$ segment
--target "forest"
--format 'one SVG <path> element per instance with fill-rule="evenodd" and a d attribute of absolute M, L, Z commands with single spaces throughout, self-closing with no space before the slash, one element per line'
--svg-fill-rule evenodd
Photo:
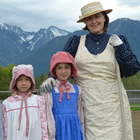
<path fill-rule="evenodd" d="M 9 91 L 9 87 L 12 77 L 12 70 L 15 65 L 16 64 L 10 64 L 6 67 L 4 67 L 0 66 L 0 91 Z M 140 90 L 140 72 L 139 72 L 133 76 L 125 78 L 122 78 L 122 81 L 126 90 Z M 35 75 L 36 89 L 40 89 L 39 88 L 43 81 L 47 79 L 48 77 L 48 73 L 50 72 L 46 72 L 46 74 L 42 73 L 41 72 L 40 76 L 36 77 Z M 0 99 L 3 99 L 7 97 L 8 96 L 10 95 L 8 94 L 6 95 L 5 93 L 1 93 L 0 95 Z M 72 78 L 70 82 L 73 83 L 73 82 Z"/>

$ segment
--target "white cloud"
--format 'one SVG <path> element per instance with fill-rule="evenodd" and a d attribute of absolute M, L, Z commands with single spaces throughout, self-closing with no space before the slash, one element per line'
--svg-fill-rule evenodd
<path fill-rule="evenodd" d="M 56 26 L 59 28 L 67 30 L 72 32 L 73 31 L 82 29 L 85 25 L 82 23 L 76 23 L 76 22 L 81 14 L 80 9 L 86 4 L 87 4 L 94 1 L 92 0 L 0 0 L 0 24 L 5 23 L 6 23 L 18 26 L 22 28 L 23 30 L 28 31 L 37 31 L 41 28 L 47 28 L 50 26 Z M 129 2 L 125 0 L 99 0 L 103 5 L 104 9 L 113 9 L 113 12 L 109 13 L 110 21 L 112 21 L 118 18 L 129 18 L 133 19 L 140 20 L 140 1 L 138 0 L 134 0 Z"/>

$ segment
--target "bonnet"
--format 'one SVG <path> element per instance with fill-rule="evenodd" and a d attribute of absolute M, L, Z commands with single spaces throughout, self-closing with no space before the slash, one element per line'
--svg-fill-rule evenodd
<path fill-rule="evenodd" d="M 10 90 L 11 94 L 12 93 L 16 92 L 17 88 L 16 87 L 16 80 L 20 77 L 18 76 L 24 75 L 31 78 L 32 82 L 32 87 L 31 88 L 33 92 L 35 89 L 35 82 L 33 74 L 33 69 L 32 65 L 28 65 L 20 64 L 22 65 L 14 66 L 13 69 L 12 76 L 12 80 L 10 84 L 10 88 L 9 86 Z"/>
<path fill-rule="evenodd" d="M 59 63 L 68 63 L 72 64 L 72 72 L 71 77 L 75 76 L 77 74 L 77 70 L 76 67 L 74 63 L 74 59 L 72 55 L 66 52 L 56 52 L 58 53 L 54 54 L 51 60 L 50 65 L 50 72 L 53 77 L 56 77 L 56 75 L 54 71 L 55 66 Z"/>
<path fill-rule="evenodd" d="M 76 75 L 77 74 L 77 70 L 75 65 L 74 63 L 74 59 L 72 55 L 66 52 L 56 52 L 58 53 L 54 54 L 51 60 L 50 65 L 51 65 L 50 68 L 50 72 L 53 77 L 56 77 L 56 75 L 54 71 L 55 66 L 59 63 L 68 63 L 72 64 L 72 70 L 70 78 L 71 77 L 72 77 Z M 60 95 L 59 98 L 59 102 L 63 101 L 62 100 L 63 94 L 63 90 L 62 86 L 63 84 L 65 88 L 67 93 L 67 98 L 69 101 L 70 97 L 68 92 L 68 88 L 69 89 L 71 88 L 69 84 L 68 85 L 67 81 L 63 81 L 65 82 L 61 82 L 59 86 Z"/>
<path fill-rule="evenodd" d="M 32 83 L 31 90 L 34 91 L 35 87 L 35 82 L 33 74 L 33 69 L 32 65 L 27 65 L 21 64 L 23 65 L 14 66 L 13 69 L 12 76 L 12 80 L 10 86 L 10 92 L 12 93 L 16 92 L 17 88 L 16 87 L 16 80 L 22 75 L 24 75 L 31 78 Z M 28 108 L 27 100 L 28 96 L 24 93 L 22 93 L 21 105 L 20 109 L 19 118 L 18 122 L 19 120 L 19 125 L 18 130 L 20 130 L 21 126 L 22 111 L 23 109 L 23 101 L 25 102 L 25 106 L 26 122 L 26 136 L 30 135 L 29 134 L 29 123 Z"/>

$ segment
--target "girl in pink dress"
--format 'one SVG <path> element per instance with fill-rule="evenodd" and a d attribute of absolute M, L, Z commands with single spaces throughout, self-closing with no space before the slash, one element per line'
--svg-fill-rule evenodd
<path fill-rule="evenodd" d="M 10 90 L 12 94 L 12 95 L 3 101 L 2 105 L 3 109 L 4 121 L 4 139 L 7 140 L 48 140 L 47 125 L 45 109 L 45 101 L 44 97 L 32 94 L 35 88 L 35 82 L 33 74 L 33 69 L 32 65 L 19 65 L 14 67 L 13 68 L 13 75 L 12 80 L 10 86 Z"/>

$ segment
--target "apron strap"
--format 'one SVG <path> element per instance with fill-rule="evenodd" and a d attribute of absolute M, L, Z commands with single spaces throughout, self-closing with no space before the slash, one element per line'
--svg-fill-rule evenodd
<path fill-rule="evenodd" d="M 126 129 L 126 122 L 125 118 L 124 105 L 123 99 L 122 88 L 121 80 L 120 73 L 119 65 L 118 64 L 116 59 L 115 57 L 115 61 L 116 65 L 115 63 L 117 75 L 118 86 L 119 92 L 120 106 L 121 114 L 121 118 L 123 133 L 123 138 L 124 136 L 123 140 L 128 140 L 128 137 Z"/>

